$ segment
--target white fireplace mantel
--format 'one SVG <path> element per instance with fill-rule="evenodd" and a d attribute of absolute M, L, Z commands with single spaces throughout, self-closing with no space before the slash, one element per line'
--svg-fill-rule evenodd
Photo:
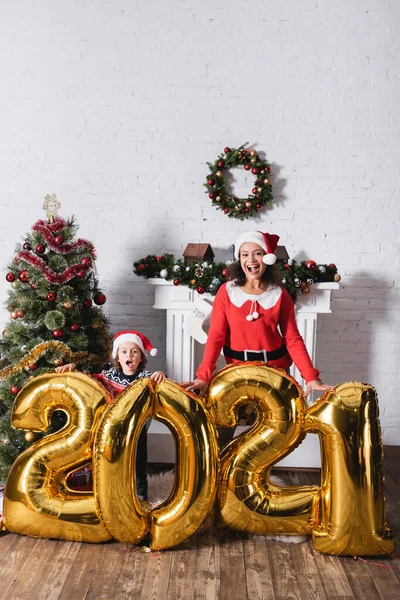
<path fill-rule="evenodd" d="M 155 296 L 154 309 L 166 310 L 166 373 L 169 378 L 178 382 L 193 380 L 202 355 L 202 348 L 199 353 L 199 344 L 205 344 L 207 337 L 206 329 L 212 309 L 214 297 L 208 294 L 201 295 L 185 286 L 176 286 L 171 282 L 158 278 L 150 278 L 149 283 L 154 286 Z M 316 356 L 316 335 L 318 314 L 331 313 L 331 292 L 339 288 L 339 283 L 329 282 L 312 284 L 310 294 L 304 295 L 299 291 L 296 307 L 296 318 L 299 330 L 305 342 L 307 349 L 314 364 Z M 172 436 L 167 427 L 160 422 L 152 421 L 149 431 L 149 462 L 174 462 L 175 448 Z M 319 442 L 316 435 L 308 435 L 302 444 L 291 454 L 280 462 L 278 466 L 289 467 L 320 467 Z M 290 373 L 302 386 L 303 381 L 297 368 L 293 364 Z"/>

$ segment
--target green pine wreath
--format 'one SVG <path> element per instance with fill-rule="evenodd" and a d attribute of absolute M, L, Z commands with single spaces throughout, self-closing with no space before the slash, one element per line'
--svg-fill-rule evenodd
<path fill-rule="evenodd" d="M 213 205 L 230 217 L 243 220 L 254 215 L 268 203 L 272 202 L 272 188 L 270 176 L 271 167 L 268 162 L 260 158 L 256 150 L 246 148 L 247 143 L 237 149 L 225 147 L 223 152 L 214 163 L 207 163 L 210 170 L 205 186 Z M 239 198 L 232 194 L 224 176 L 224 171 L 240 165 L 255 176 L 254 186 L 247 198 Z"/>

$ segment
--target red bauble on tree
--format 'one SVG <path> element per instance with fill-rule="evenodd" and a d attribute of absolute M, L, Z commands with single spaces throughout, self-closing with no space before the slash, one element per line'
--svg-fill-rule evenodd
<path fill-rule="evenodd" d="M 306 265 L 307 269 L 311 270 L 315 270 L 317 266 L 316 262 L 312 260 L 308 260 L 307 262 L 306 260 Z"/>
<path fill-rule="evenodd" d="M 179 286 L 180 284 L 180 283 L 179 279 L 175 279 L 174 278 L 173 283 L 175 286 Z"/>
<path fill-rule="evenodd" d="M 24 270 L 19 273 L 19 278 L 21 282 L 26 283 L 29 279 L 29 275 L 27 271 L 25 270 Z"/>
<path fill-rule="evenodd" d="M 86 257 L 84 257 L 83 259 L 82 257 L 81 263 L 84 267 L 88 267 L 90 266 L 92 262 L 90 258 Z"/>
<path fill-rule="evenodd" d="M 225 279 L 226 278 L 229 276 L 229 270 L 225 268 L 222 271 L 222 275 Z"/>
<path fill-rule="evenodd" d="M 73 324 L 70 326 L 70 330 L 74 332 L 78 331 L 79 329 L 79 325 L 77 324 Z"/>
<path fill-rule="evenodd" d="M 59 338 L 63 337 L 64 333 L 65 332 L 61 329 L 55 329 L 57 330 L 53 330 L 52 335 L 53 333 L 53 337 L 58 338 Z"/>
<path fill-rule="evenodd" d="M 10 272 L 6 274 L 6 280 L 11 283 L 12 282 L 14 282 L 16 278 L 14 274 Z"/>
<path fill-rule="evenodd" d="M 54 240 L 57 245 L 61 245 L 63 242 L 64 241 L 62 236 L 60 235 L 56 235 L 58 236 L 55 236 Z"/>
<path fill-rule="evenodd" d="M 99 293 L 94 296 L 94 301 L 96 305 L 104 305 L 106 301 L 106 297 L 103 293 Z"/>
<path fill-rule="evenodd" d="M 38 367 L 37 363 L 33 363 L 29 365 L 29 369 L 32 371 L 35 371 Z"/>
<path fill-rule="evenodd" d="M 10 390 L 13 395 L 17 395 L 20 390 L 20 389 L 17 385 L 13 385 L 10 389 Z"/>
<path fill-rule="evenodd" d="M 206 289 L 202 286 L 198 286 L 196 289 L 199 294 L 204 294 L 205 290 Z"/>
<path fill-rule="evenodd" d="M 45 252 L 46 248 L 46 246 L 45 245 L 40 243 L 41 244 L 37 244 L 36 249 L 36 253 L 39 254 L 43 254 Z"/>
<path fill-rule="evenodd" d="M 56 294 L 53 292 L 49 292 L 47 295 L 47 299 L 50 303 L 51 302 L 55 301 L 56 297 Z"/>
<path fill-rule="evenodd" d="M 92 301 L 91 299 L 87 299 L 83 302 L 83 306 L 86 308 L 91 308 L 92 306 Z"/>

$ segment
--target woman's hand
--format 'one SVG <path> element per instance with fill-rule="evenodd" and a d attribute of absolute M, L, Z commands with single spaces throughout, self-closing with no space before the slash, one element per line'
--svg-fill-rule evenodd
<path fill-rule="evenodd" d="M 76 367 L 76 364 L 74 363 L 69 363 L 58 367 L 56 367 L 55 371 L 58 373 L 62 373 L 75 371 Z"/>
<path fill-rule="evenodd" d="M 332 389 L 334 386 L 329 385 L 325 384 L 320 380 L 311 380 L 313 381 L 309 381 L 306 385 L 306 388 L 304 393 L 304 397 L 307 397 L 312 391 L 317 390 L 323 390 Z"/>
<path fill-rule="evenodd" d="M 166 376 L 164 372 L 160 371 L 156 371 L 151 374 L 150 379 L 156 383 L 160 384 L 164 382 L 166 378 Z"/>
<path fill-rule="evenodd" d="M 199 390 L 199 394 L 197 395 L 201 398 L 204 397 L 208 387 L 208 383 L 206 381 L 199 379 L 195 379 L 194 381 L 181 383 L 182 388 L 183 387 L 188 391 L 192 391 Z"/>

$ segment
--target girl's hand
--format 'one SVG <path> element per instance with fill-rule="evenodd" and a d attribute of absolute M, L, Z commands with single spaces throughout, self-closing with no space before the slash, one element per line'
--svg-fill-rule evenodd
<path fill-rule="evenodd" d="M 206 381 L 199 379 L 195 379 L 194 381 L 190 382 L 182 382 L 181 385 L 183 387 L 188 391 L 200 390 L 198 395 L 200 398 L 204 397 L 208 387 L 208 383 Z"/>
<path fill-rule="evenodd" d="M 150 379 L 156 383 L 160 384 L 164 382 L 166 378 L 166 374 L 161 371 L 155 371 L 150 377 Z"/>
<path fill-rule="evenodd" d="M 304 397 L 307 397 L 312 391 L 317 390 L 323 390 L 332 389 L 334 386 L 329 385 L 325 384 L 320 380 L 311 380 L 313 381 L 309 381 L 306 385 L 306 388 L 304 393 Z"/>
<path fill-rule="evenodd" d="M 69 363 L 58 367 L 56 367 L 55 371 L 58 373 L 62 373 L 75 371 L 76 367 L 76 364 L 74 363 Z"/>

